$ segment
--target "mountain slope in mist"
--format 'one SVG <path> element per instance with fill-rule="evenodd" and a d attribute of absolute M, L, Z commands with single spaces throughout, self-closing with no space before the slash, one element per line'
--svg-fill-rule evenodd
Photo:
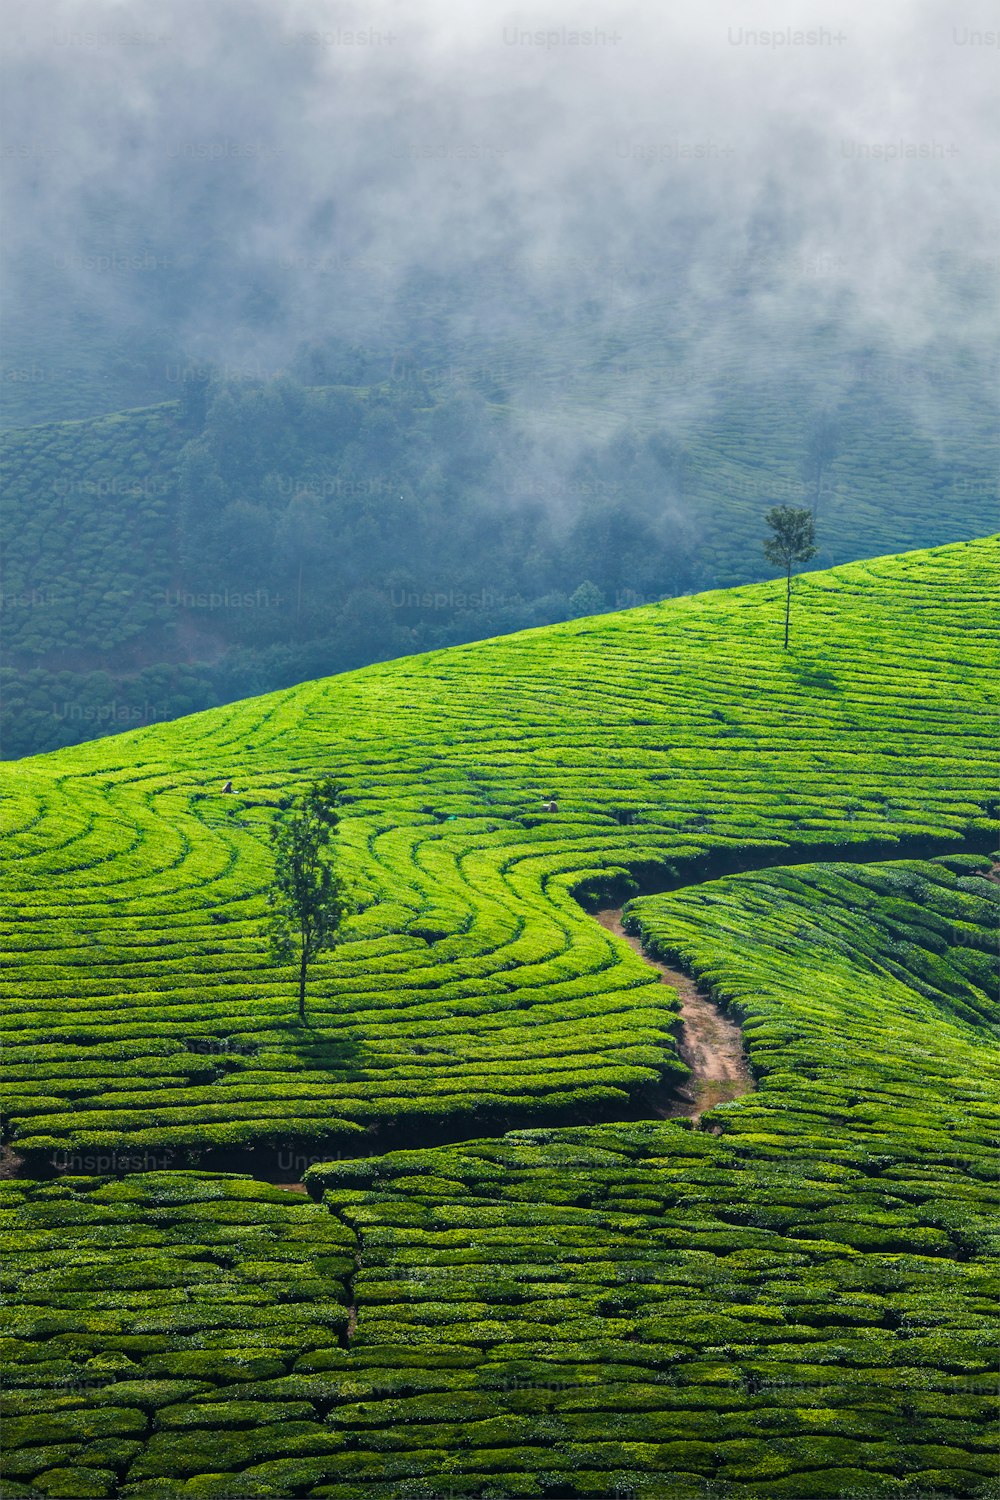
<path fill-rule="evenodd" d="M 355 367 L 386 377 L 373 385 L 304 386 L 287 379 L 261 384 L 186 379 L 182 401 L 82 423 L 44 425 L 5 437 L 4 748 L 6 756 L 32 753 L 378 660 L 712 586 L 770 576 L 761 548 L 764 509 L 777 501 L 813 509 L 822 564 L 981 535 L 995 527 L 995 436 L 973 380 L 955 368 L 939 388 L 938 417 L 945 431 L 932 443 L 914 422 L 904 370 L 815 341 L 813 365 L 839 400 L 819 406 L 824 383 L 782 376 L 724 389 L 681 441 L 650 417 L 602 434 L 595 412 L 590 431 L 570 431 L 572 394 L 563 421 L 526 430 L 529 415 L 487 371 L 440 373 L 354 354 Z M 612 394 L 627 377 L 610 362 L 579 377 Z M 330 375 L 331 352 L 313 349 L 314 372 Z M 659 372 L 665 386 L 674 377 L 665 359 Z"/>

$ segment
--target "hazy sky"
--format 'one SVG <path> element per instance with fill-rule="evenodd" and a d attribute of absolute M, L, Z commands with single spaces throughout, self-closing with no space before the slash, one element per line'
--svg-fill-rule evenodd
<path fill-rule="evenodd" d="M 256 0 L 112 4 L 94 0 L 7 0 L 3 7 L 7 302 L 39 320 L 80 310 L 111 325 L 167 331 L 183 350 L 216 358 L 278 360 L 300 340 L 333 330 L 376 343 L 401 303 L 421 307 L 426 337 L 438 326 L 484 342 L 581 310 L 611 328 L 663 303 L 669 327 L 712 350 L 734 294 L 745 297 L 762 327 L 828 308 L 878 339 L 919 350 L 929 338 L 989 335 L 980 295 L 998 270 L 996 87 L 998 18 L 985 4 L 663 4 L 556 3 L 519 10 L 487 1 L 358 5 Z"/>

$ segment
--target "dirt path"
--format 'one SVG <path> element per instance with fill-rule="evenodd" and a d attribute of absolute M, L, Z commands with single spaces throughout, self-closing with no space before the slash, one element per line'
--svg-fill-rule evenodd
<path fill-rule="evenodd" d="M 595 912 L 597 919 L 605 929 L 623 940 L 676 991 L 680 1002 L 680 1026 L 678 1045 L 682 1058 L 692 1071 L 676 1101 L 655 1110 L 663 1118 L 688 1116 L 696 1120 L 707 1110 L 751 1091 L 754 1087 L 744 1054 L 742 1033 L 738 1025 L 727 1017 L 690 977 L 645 953 L 640 940 L 623 930 L 621 907 Z"/>
<path fill-rule="evenodd" d="M 645 954 L 640 940 L 623 931 L 621 908 L 609 908 L 593 913 L 604 929 L 623 940 L 678 993 L 679 1003 L 678 1051 L 692 1072 L 682 1087 L 667 1086 L 642 1092 L 631 1109 L 571 1118 L 559 1122 L 574 1126 L 604 1123 L 609 1119 L 629 1120 L 688 1117 L 696 1121 L 708 1110 L 748 1093 L 755 1087 L 743 1051 L 742 1032 L 685 973 Z M 300 1148 L 288 1143 L 270 1146 L 221 1148 L 216 1151 L 199 1150 L 187 1161 L 182 1151 L 174 1169 L 243 1173 L 292 1193 L 307 1192 L 304 1182 L 288 1180 L 296 1168 L 289 1160 L 289 1152 L 323 1150 L 311 1140 Z M 385 1124 L 371 1128 L 363 1138 L 331 1139 L 326 1144 L 327 1154 L 308 1155 L 306 1163 L 375 1156 L 398 1150 L 415 1150 L 469 1141 L 470 1122 L 460 1117 L 437 1128 Z M 862 860 L 858 847 L 818 847 L 807 850 L 777 850 L 753 864 L 726 871 L 701 868 L 689 876 L 688 884 L 701 884 L 735 872 L 747 874 L 776 865 L 859 860 L 862 864 L 883 862 L 870 851 Z M 26 1160 L 11 1145 L 0 1144 L 0 1178 L 49 1179 L 62 1175 L 67 1168 L 52 1161 Z M 537 1128 L 537 1118 L 530 1115 L 477 1124 L 472 1140 L 495 1138 L 513 1130 Z M 895 847 L 883 854 L 887 863 L 907 859 L 930 859 L 949 852 L 973 852 L 957 841 L 953 851 L 936 840 L 930 849 Z M 990 869 L 976 872 L 981 878 L 1000 884 L 1000 861 L 993 860 Z M 127 1175 L 133 1168 L 111 1166 L 110 1176 Z M 664 889 L 683 889 L 685 881 L 671 878 Z"/>

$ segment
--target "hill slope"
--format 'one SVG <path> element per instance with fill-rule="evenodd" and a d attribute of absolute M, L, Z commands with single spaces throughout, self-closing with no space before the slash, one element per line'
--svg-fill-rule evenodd
<path fill-rule="evenodd" d="M 675 1066 L 670 1007 L 649 971 L 582 915 L 567 893 L 622 866 L 687 869 L 705 855 L 773 864 L 789 849 L 892 855 L 942 840 L 990 842 L 994 639 L 989 615 L 997 544 L 982 541 L 804 576 L 797 584 L 794 651 L 780 651 L 780 586 L 762 585 L 687 599 L 388 664 L 23 763 L 9 773 L 13 819 L 8 975 L 13 985 L 9 1063 L 21 1066 L 23 1098 L 14 1108 L 19 1140 L 33 1149 L 150 1146 L 177 1148 L 348 1135 L 386 1121 L 552 1117 L 551 1110 L 615 1106 Z M 367 908 L 352 924 L 350 944 L 316 965 L 312 1032 L 290 1029 L 289 976 L 269 966 L 263 941 L 268 827 L 276 804 L 309 777 L 331 773 L 346 784 L 345 856 Z M 543 813 L 541 800 L 555 795 L 559 813 Z M 237 797 L 218 795 L 231 776 Z"/>
<path fill-rule="evenodd" d="M 145 1500 L 258 1495 L 397 1500 L 432 1494 L 749 1500 L 992 1495 L 991 1147 L 998 1057 L 989 968 L 997 919 L 988 857 L 893 860 L 901 852 L 990 845 L 994 755 L 996 543 L 989 540 L 808 575 L 798 584 L 792 653 L 780 652 L 781 591 L 759 584 L 394 663 L 21 763 L 4 771 L 12 814 L 7 1067 L 16 1145 L 43 1179 L 4 1184 L 13 1310 L 6 1436 L 12 1497 L 81 1493 Z M 318 964 L 310 1027 L 295 1027 L 292 977 L 268 966 L 261 942 L 267 825 L 281 796 L 327 772 L 347 782 L 343 856 L 371 903 L 339 953 Z M 655 891 L 626 908 L 653 948 L 686 964 L 742 1022 L 758 1090 L 702 1118 L 539 1129 L 552 1119 L 628 1113 L 679 1076 L 672 993 L 570 897 L 626 892 L 633 877 Z M 324 1148 L 341 1158 L 308 1173 L 316 1203 L 245 1176 L 191 1169 L 193 1149 L 245 1143 L 244 1171 L 266 1170 L 268 1141 L 289 1178 Z M 377 1126 L 433 1143 L 445 1126 L 465 1142 L 379 1156 Z M 475 1135 L 529 1116 L 537 1125 L 490 1141 Z"/>

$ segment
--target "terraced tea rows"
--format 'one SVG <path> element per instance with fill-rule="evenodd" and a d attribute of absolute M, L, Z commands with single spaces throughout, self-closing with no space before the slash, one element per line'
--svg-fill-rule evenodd
<path fill-rule="evenodd" d="M 311 1169 L 310 1184 L 329 1210 L 243 1179 L 147 1172 L 113 1184 L 89 1177 L 7 1188 L 14 1234 L 8 1274 L 25 1301 L 10 1357 L 14 1495 L 325 1496 L 343 1500 L 401 1500 L 414 1496 L 635 1496 L 638 1500 L 836 1496 L 989 1496 L 995 1465 L 995 1274 L 989 1265 L 995 1161 L 984 1134 L 1000 1068 L 995 1038 L 984 1046 L 985 971 L 996 934 L 996 887 L 980 875 L 989 862 L 971 857 L 931 865 L 811 866 L 733 877 L 632 906 L 653 944 L 684 953 L 743 1016 L 759 1092 L 712 1115 L 717 1134 L 682 1129 L 682 1122 L 514 1133 L 503 1138 Z"/>
<path fill-rule="evenodd" d="M 956 1180 L 956 1172 L 988 1183 L 993 1171 L 1000 1059 L 997 995 L 998 912 L 1000 889 L 986 859 L 959 855 L 930 864 L 818 865 L 731 878 L 668 896 L 644 898 L 630 904 L 627 917 L 651 951 L 682 962 L 740 1021 L 759 1088 L 726 1113 L 727 1129 L 767 1149 L 802 1151 L 802 1133 L 821 1119 L 847 1131 L 858 1168 L 888 1151 L 901 1173 L 943 1177 L 935 1192 L 976 1201 L 978 1191 Z M 962 1240 L 962 1213 L 941 1222 L 968 1254 L 986 1248 L 981 1239 Z M 865 1249 L 879 1243 L 877 1224 Z"/>
<path fill-rule="evenodd" d="M 624 867 L 657 878 L 783 859 L 789 849 L 855 849 L 865 857 L 990 841 L 993 542 L 977 542 L 810 575 L 798 583 L 795 652 L 781 653 L 779 592 L 771 584 L 693 598 L 395 663 L 26 762 L 5 771 L 11 827 L 5 952 L 7 1071 L 14 1147 L 32 1158 L 90 1170 L 111 1153 L 156 1153 L 155 1165 L 180 1165 L 186 1152 L 256 1144 L 295 1151 L 372 1149 L 380 1130 L 475 1130 L 621 1114 L 638 1095 L 679 1074 L 672 999 L 648 968 L 582 913 L 570 893 L 611 889 Z M 339 952 L 316 964 L 310 1028 L 295 1026 L 292 975 L 270 966 L 264 940 L 267 828 L 277 802 L 314 776 L 331 772 L 347 785 L 343 858 L 367 905 Z M 238 796 L 219 795 L 230 776 Z"/>
<path fill-rule="evenodd" d="M 337 1500 L 621 1496 L 642 1500 L 990 1496 L 996 1456 L 988 1423 L 995 1361 L 988 1267 L 997 1044 L 988 961 L 995 921 L 987 849 L 994 846 L 995 542 L 979 542 L 811 575 L 798 584 L 791 654 L 780 652 L 781 592 L 765 584 L 382 666 L 8 768 L 7 1074 L 13 1151 L 46 1180 L 7 1183 L 12 1281 L 21 1302 L 9 1351 L 11 1496 L 329 1496 Z M 269 820 L 289 793 L 326 773 L 346 783 L 343 860 L 366 903 L 342 948 L 316 965 L 309 1027 L 296 1026 L 294 974 L 269 965 L 264 939 Z M 690 1122 L 633 1123 L 682 1080 L 673 996 L 639 957 L 582 910 L 646 885 L 626 916 L 667 960 L 690 968 L 742 1021 L 757 1090 Z M 175 1169 L 229 1148 L 292 1179 L 315 1152 L 348 1156 L 309 1173 L 317 1203 L 244 1176 Z M 372 1156 L 401 1138 L 430 1143 L 526 1123 L 502 1138 Z M 892 859 L 965 848 L 931 864 Z"/>
<path fill-rule="evenodd" d="M 344 1443 L 332 1430 L 324 1433 L 311 1398 L 280 1399 L 288 1368 L 333 1353 L 341 1359 L 348 1318 L 342 1282 L 353 1264 L 354 1237 L 330 1215 L 307 1200 L 246 1179 L 149 1172 L 122 1182 L 77 1177 L 58 1184 L 5 1183 L 1 1194 L 8 1233 L 4 1275 L 22 1305 L 8 1322 L 5 1442 L 9 1451 L 5 1494 L 100 1496 L 115 1493 L 122 1475 L 136 1481 L 150 1474 L 231 1471 L 213 1492 L 234 1494 L 232 1472 L 249 1461 L 299 1453 L 336 1452 Z M 322 1378 L 309 1389 L 317 1400 Z"/>
<path fill-rule="evenodd" d="M 5 433 L 0 441 L 5 478 L 5 564 L 3 597 L 5 649 L 19 659 L 66 660 L 123 645 L 156 624 L 166 625 L 170 614 L 156 601 L 165 599 L 174 565 L 171 531 L 176 509 L 176 467 L 182 446 L 189 436 L 176 403 L 89 422 L 47 425 L 16 434 Z"/>

